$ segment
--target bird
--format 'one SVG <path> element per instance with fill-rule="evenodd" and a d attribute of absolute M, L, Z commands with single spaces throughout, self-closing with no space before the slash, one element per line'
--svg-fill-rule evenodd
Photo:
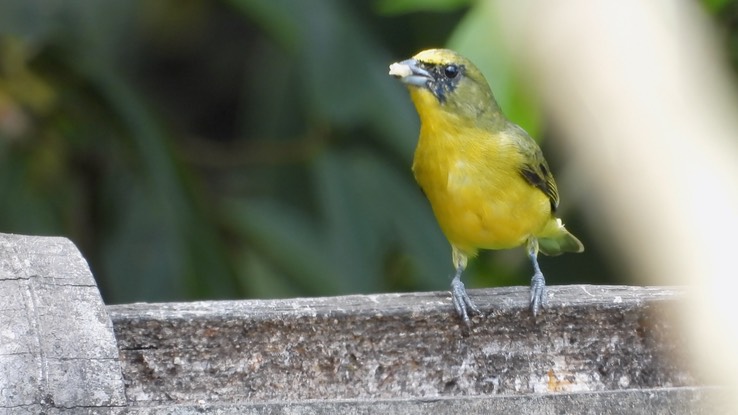
<path fill-rule="evenodd" d="M 406 86 L 420 119 L 420 132 L 412 163 L 412 173 L 429 202 L 437 222 L 450 244 L 455 272 L 451 284 L 451 296 L 455 310 L 466 325 L 470 325 L 469 313 L 482 314 L 467 293 L 461 278 L 469 260 L 475 257 L 480 249 L 487 250 L 509 249 L 525 245 L 534 272 L 531 279 L 529 307 L 535 319 L 544 305 L 545 279 L 538 262 L 538 252 L 552 256 L 567 252 L 583 252 L 584 245 L 567 230 L 556 212 L 559 205 L 559 194 L 554 178 L 538 144 L 524 129 L 507 119 L 500 108 L 484 75 L 470 60 L 450 49 L 428 49 L 418 53 L 411 58 L 390 64 L 389 74 Z"/>

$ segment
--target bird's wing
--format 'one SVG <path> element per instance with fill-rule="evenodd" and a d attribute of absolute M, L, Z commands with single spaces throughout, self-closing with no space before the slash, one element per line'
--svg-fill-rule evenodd
<path fill-rule="evenodd" d="M 559 202 L 559 195 L 555 181 L 541 150 L 536 143 L 525 131 L 518 127 L 516 132 L 519 139 L 519 147 L 524 161 L 520 169 L 520 173 L 530 184 L 539 189 L 549 198 L 551 206 L 552 213 L 556 212 Z"/>

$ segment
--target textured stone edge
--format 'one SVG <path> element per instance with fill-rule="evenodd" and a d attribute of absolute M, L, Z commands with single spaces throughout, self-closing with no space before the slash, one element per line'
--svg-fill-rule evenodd
<path fill-rule="evenodd" d="M 679 307 L 686 290 L 674 287 L 584 286 L 550 286 L 548 308 L 535 319 L 527 307 L 528 287 L 507 287 L 470 291 L 484 315 L 476 315 L 468 329 L 458 320 L 446 292 L 431 292 L 286 299 L 153 304 L 131 304 L 109 307 L 120 348 L 128 398 L 133 405 L 179 404 L 205 402 L 226 404 L 262 402 L 351 399 L 381 400 L 420 397 L 463 397 L 585 392 L 696 386 L 702 385 L 678 353 L 681 349 L 675 322 L 670 318 L 674 307 Z"/>
<path fill-rule="evenodd" d="M 67 408 L 124 406 L 126 401 L 117 345 L 110 319 L 87 263 L 72 242 L 65 238 L 0 234 L 0 283 L 5 294 L 0 309 L 0 367 L 6 369 L 0 377 L 0 412 L 23 413 L 23 408 Z M 34 410 L 29 413 L 40 413 Z"/>
<path fill-rule="evenodd" d="M 367 400 L 284 402 L 214 405 L 203 403 L 195 405 L 177 405 L 145 406 L 122 408 L 74 408 L 45 410 L 39 406 L 26 407 L 11 413 L 22 415 L 44 413 L 49 415 L 86 414 L 115 415 L 152 415 L 169 414 L 194 415 L 199 414 L 222 415 L 231 414 L 254 415 L 400 415 L 486 415 L 491 414 L 524 415 L 577 414 L 604 415 L 658 415 L 662 414 L 699 415 L 718 415 L 734 413 L 721 389 L 701 387 L 686 387 L 602 392 L 463 398 Z M 8 414 L 0 409 L 0 415 Z"/>

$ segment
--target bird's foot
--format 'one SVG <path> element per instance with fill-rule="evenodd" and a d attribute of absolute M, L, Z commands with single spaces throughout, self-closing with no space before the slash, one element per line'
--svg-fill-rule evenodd
<path fill-rule="evenodd" d="M 458 275 L 452 280 L 451 287 L 452 301 L 457 312 L 467 326 L 470 326 L 470 321 L 468 309 L 477 314 L 481 314 L 481 312 L 477 306 L 471 300 L 467 293 L 464 285 L 459 276 Z"/>
<path fill-rule="evenodd" d="M 530 301 L 530 308 L 534 316 L 538 316 L 537 315 L 539 311 L 544 305 L 545 293 L 546 289 L 545 284 L 545 280 L 543 274 L 538 270 L 533 276 L 531 280 Z"/>

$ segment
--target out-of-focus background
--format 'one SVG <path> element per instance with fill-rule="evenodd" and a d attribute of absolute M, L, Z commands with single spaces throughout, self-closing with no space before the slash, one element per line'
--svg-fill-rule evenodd
<path fill-rule="evenodd" d="M 301 0 L 177 0 L 117 2 L 10 0 L 0 4 L 0 232 L 71 237 L 87 258 L 107 303 L 230 298 L 264 298 L 447 289 L 451 272 L 450 250 L 412 176 L 410 165 L 419 123 L 404 86 L 387 76 L 388 65 L 429 47 L 449 46 L 469 56 L 481 66 L 506 114 L 540 141 L 557 178 L 562 199 L 561 213 L 568 228 L 586 244 L 586 253 L 540 260 L 549 283 L 625 283 L 618 249 L 588 226 L 601 218 L 571 169 L 532 88 L 487 17 L 491 11 L 484 1 L 440 0 L 305 1 Z M 485 253 L 471 265 L 465 277 L 470 287 L 528 284 L 531 270 L 522 250 Z M 708 13 L 735 68 L 738 61 L 738 1 L 704 0 L 699 6 Z"/>

